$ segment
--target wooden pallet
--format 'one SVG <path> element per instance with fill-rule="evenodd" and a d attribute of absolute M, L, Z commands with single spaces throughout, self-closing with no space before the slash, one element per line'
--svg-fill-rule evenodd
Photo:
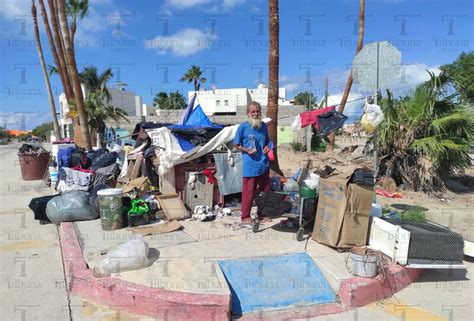
<path fill-rule="evenodd" d="M 117 187 L 121 187 L 126 184 L 132 180 L 141 176 L 141 168 L 142 162 L 144 158 L 143 153 L 138 153 L 134 154 L 131 154 L 127 155 L 127 158 L 128 166 L 126 175 L 122 177 L 119 177 L 117 181 Z"/>

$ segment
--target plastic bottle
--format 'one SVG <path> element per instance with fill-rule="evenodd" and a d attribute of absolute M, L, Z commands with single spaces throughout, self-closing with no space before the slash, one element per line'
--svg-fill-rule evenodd
<path fill-rule="evenodd" d="M 49 164 L 48 170 L 50 175 L 51 183 L 56 183 L 58 180 L 57 164 L 56 163 L 53 159 Z"/>
<path fill-rule="evenodd" d="M 248 140 L 248 153 L 251 154 L 255 152 L 256 152 L 256 148 L 255 139 L 256 139 L 255 135 L 249 135 Z"/>

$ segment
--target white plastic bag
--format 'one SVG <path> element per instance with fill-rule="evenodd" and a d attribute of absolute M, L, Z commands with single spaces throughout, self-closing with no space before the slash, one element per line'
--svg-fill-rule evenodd
<path fill-rule="evenodd" d="M 310 172 L 309 177 L 307 177 L 304 181 L 304 182 L 309 188 L 313 190 L 318 188 L 319 184 L 320 178 L 317 174 L 311 173 Z"/>
<path fill-rule="evenodd" d="M 299 187 L 297 183 L 297 182 L 292 179 L 289 179 L 284 185 L 283 190 L 286 192 L 297 192 L 299 191 Z"/>
<path fill-rule="evenodd" d="M 106 254 L 105 257 L 98 261 L 93 270 L 93 275 L 96 277 L 100 277 L 109 276 L 114 273 L 138 269 L 149 266 L 148 252 L 149 254 L 149 247 L 141 235 L 135 235 L 135 238 L 119 245 Z"/>
<path fill-rule="evenodd" d="M 371 104 L 367 104 L 366 102 L 365 109 L 365 113 L 361 119 L 361 123 L 364 129 L 369 133 L 374 131 L 380 124 L 384 119 L 384 115 L 379 105 Z"/>
<path fill-rule="evenodd" d="M 291 125 L 291 127 L 293 131 L 297 131 L 301 129 L 302 127 L 301 118 L 299 114 L 296 116 L 295 116 L 294 120 Z"/>

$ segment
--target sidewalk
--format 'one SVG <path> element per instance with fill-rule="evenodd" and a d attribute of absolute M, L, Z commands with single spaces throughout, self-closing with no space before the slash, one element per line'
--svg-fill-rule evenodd
<path fill-rule="evenodd" d="M 240 218 L 226 217 L 211 222 L 187 221 L 181 222 L 185 230 L 165 234 L 145 236 L 151 251 L 158 253 L 158 259 L 149 267 L 139 270 L 118 273 L 109 278 L 95 278 L 87 267 L 92 268 L 103 253 L 118 244 L 133 238 L 133 234 L 125 229 L 105 232 L 101 230 L 100 221 L 65 223 L 61 225 L 62 236 L 68 245 L 63 245 L 65 261 L 73 261 L 73 267 L 66 268 L 73 285 L 72 290 L 91 300 L 104 304 L 112 304 L 120 296 L 123 311 L 157 317 L 168 317 L 172 319 L 187 319 L 192 316 L 198 319 L 207 319 L 214 316 L 217 320 L 229 317 L 231 292 L 217 262 L 222 259 L 255 258 L 293 253 L 307 252 L 319 268 L 339 299 L 337 303 L 311 306 L 298 306 L 280 311 L 266 311 L 245 315 L 241 319 L 257 319 L 264 315 L 278 319 L 293 316 L 305 317 L 338 313 L 388 297 L 392 294 L 386 280 L 382 282 L 379 278 L 369 279 L 353 277 L 346 268 L 346 253 L 341 253 L 311 240 L 300 242 L 296 241 L 295 230 L 279 227 L 279 218 L 264 224 L 259 233 L 253 233 L 250 228 L 235 231 L 227 226 L 237 222 Z M 420 276 L 421 270 L 407 271 L 399 266 L 394 265 L 390 282 L 394 292 L 398 292 Z M 282 275 L 283 278 L 294 277 L 296 286 L 309 286 L 303 276 L 294 276 Z M 122 297 L 131 292 L 137 293 L 133 305 Z M 81 265 L 80 251 L 82 251 L 86 265 Z M 169 316 L 169 305 L 173 306 L 174 316 Z M 78 238 L 76 244 L 72 244 L 74 238 Z M 155 300 L 153 309 L 148 308 Z M 79 276 L 76 280 L 74 274 Z"/>

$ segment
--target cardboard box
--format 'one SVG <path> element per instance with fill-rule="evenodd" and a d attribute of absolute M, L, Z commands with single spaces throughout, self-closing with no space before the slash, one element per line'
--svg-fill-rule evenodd
<path fill-rule="evenodd" d="M 347 172 L 321 180 L 319 187 L 319 196 L 317 212 L 312 238 L 317 242 L 335 247 L 349 247 L 366 245 L 372 201 L 374 194 L 373 186 L 366 186 L 349 183 L 353 172 Z"/>

